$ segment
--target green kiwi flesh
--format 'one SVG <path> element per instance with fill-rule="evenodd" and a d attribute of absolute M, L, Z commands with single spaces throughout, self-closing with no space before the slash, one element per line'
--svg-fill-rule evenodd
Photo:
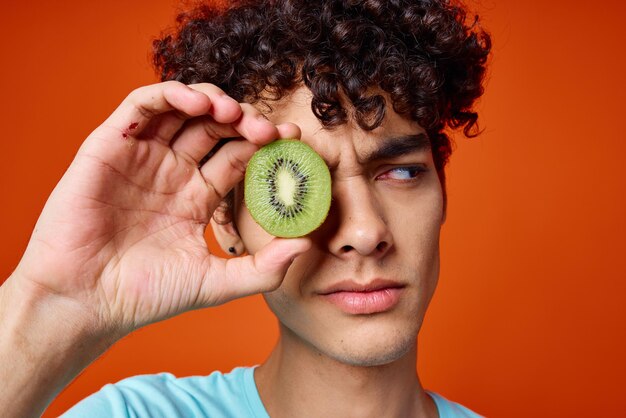
<path fill-rule="evenodd" d="M 310 146 L 298 140 L 290 139 L 280 139 L 261 148 L 252 157 L 246 169 L 244 191 L 245 204 L 254 220 L 269 234 L 279 237 L 297 237 L 306 235 L 320 226 L 327 216 L 331 201 L 331 177 L 326 163 Z"/>

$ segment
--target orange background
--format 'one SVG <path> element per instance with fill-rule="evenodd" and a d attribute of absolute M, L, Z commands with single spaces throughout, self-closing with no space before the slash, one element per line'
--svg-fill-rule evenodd
<path fill-rule="evenodd" d="M 487 92 L 480 105 L 485 133 L 475 140 L 459 139 L 449 169 L 449 215 L 443 230 L 441 281 L 420 338 L 419 368 L 425 386 L 491 417 L 553 417 L 626 416 L 623 399 L 626 371 L 626 245 L 626 195 L 624 114 L 626 62 L 623 45 L 626 40 L 626 4 L 618 0 L 601 2 L 486 0 L 477 6 L 495 42 Z M 43 204 L 82 141 L 134 87 L 156 81 L 148 61 L 149 41 L 172 22 L 177 8 L 173 0 L 149 0 L 95 2 L 75 1 L 56 2 L 38 1 L 5 2 L 0 17 L 1 61 L 0 74 L 2 145 L 0 160 L 1 235 L 0 277 L 7 277 L 19 260 Z M 193 313 L 142 329 L 121 341 L 73 382 L 54 402 L 45 416 L 55 416 L 103 385 L 134 374 L 170 371 L 178 375 L 201 374 L 262 362 L 277 338 L 277 326 L 259 296 Z"/>

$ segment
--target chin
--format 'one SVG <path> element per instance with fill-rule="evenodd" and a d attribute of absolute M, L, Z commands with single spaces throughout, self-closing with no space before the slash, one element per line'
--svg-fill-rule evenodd
<path fill-rule="evenodd" d="M 359 316 L 338 314 L 332 310 L 294 310 L 285 309 L 288 304 L 281 298 L 282 294 L 278 292 L 269 297 L 265 295 L 269 306 L 279 320 L 282 342 L 296 352 L 307 353 L 349 366 L 368 367 L 387 365 L 408 356 L 416 356 L 417 337 L 423 320 L 422 306 L 403 307 L 391 312 Z M 317 312 L 311 316 L 312 311 Z"/>
<path fill-rule="evenodd" d="M 326 347 L 320 347 L 323 354 L 339 362 L 347 365 L 364 367 L 379 366 L 390 364 L 408 355 L 415 355 L 415 350 L 417 342 L 417 335 L 418 329 L 395 330 L 379 331 L 374 330 L 366 335 L 358 332 L 351 333 L 333 341 L 328 341 Z"/>
<path fill-rule="evenodd" d="M 403 345 L 399 345 L 391 348 L 381 349 L 374 351 L 365 351 L 361 350 L 357 351 L 342 351 L 333 356 L 334 360 L 346 365 L 360 367 L 366 367 L 383 366 L 394 362 L 406 356 L 409 352 L 413 352 L 413 348 L 416 342 L 412 341 L 411 342 Z"/>

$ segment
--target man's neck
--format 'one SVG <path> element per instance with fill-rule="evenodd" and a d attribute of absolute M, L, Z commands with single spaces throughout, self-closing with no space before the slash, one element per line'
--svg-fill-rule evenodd
<path fill-rule="evenodd" d="M 322 417 L 326 418 L 339 417 L 408 417 L 425 418 L 438 417 L 436 406 L 428 394 L 423 389 L 416 373 L 416 345 L 400 359 L 382 366 L 354 366 L 345 364 L 326 356 L 303 343 L 285 337 L 283 333 L 277 345 L 265 363 L 255 370 L 255 381 L 265 407 L 272 418 L 293 417 Z"/>

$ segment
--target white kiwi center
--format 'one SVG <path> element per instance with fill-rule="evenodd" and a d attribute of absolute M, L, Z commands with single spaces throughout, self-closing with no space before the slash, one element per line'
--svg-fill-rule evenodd
<path fill-rule="evenodd" d="M 286 206 L 292 206 L 295 202 L 294 197 L 296 192 L 297 182 L 293 175 L 288 170 L 280 169 L 277 174 L 277 193 L 278 197 L 282 202 Z"/>

